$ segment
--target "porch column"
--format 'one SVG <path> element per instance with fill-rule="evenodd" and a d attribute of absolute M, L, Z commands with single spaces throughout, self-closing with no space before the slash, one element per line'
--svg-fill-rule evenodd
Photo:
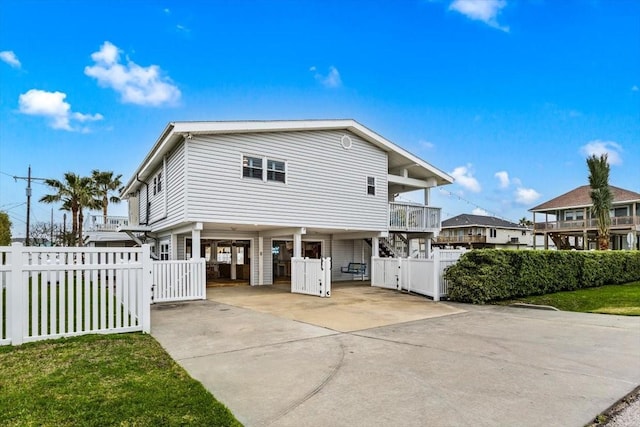
<path fill-rule="evenodd" d="M 425 241 L 425 258 L 428 259 L 431 257 L 432 249 L 431 242 L 432 242 L 431 238 L 427 237 Z"/>
<path fill-rule="evenodd" d="M 536 230 L 535 226 L 536 222 L 535 217 L 535 212 L 533 212 L 533 216 L 532 220 L 533 224 L 532 229 L 532 246 L 534 250 L 537 248 L 536 241 Z"/>
<path fill-rule="evenodd" d="M 424 191 L 424 204 L 425 206 L 429 206 L 430 204 L 430 188 L 425 188 Z"/>
<path fill-rule="evenodd" d="M 298 258 L 302 257 L 302 231 L 296 231 L 293 236 L 293 257 Z"/>
<path fill-rule="evenodd" d="M 379 257 L 379 239 L 377 236 L 373 236 L 375 237 L 372 237 L 372 256 L 375 257 Z"/>
<path fill-rule="evenodd" d="M 177 251 L 178 245 L 178 238 L 177 234 L 171 234 L 170 239 L 170 250 L 169 259 L 171 260 L 175 260 L 179 259 Z"/>
<path fill-rule="evenodd" d="M 258 239 L 258 285 L 264 285 L 264 263 L 263 254 L 264 238 L 261 236 L 259 236 Z"/>
<path fill-rule="evenodd" d="M 231 280 L 236 280 L 237 276 L 236 266 L 237 264 L 237 248 L 235 240 L 232 240 L 231 245 Z"/>
<path fill-rule="evenodd" d="M 203 223 L 196 223 L 192 231 L 192 259 L 198 259 L 202 257 L 201 250 L 201 231 L 203 228 Z"/>

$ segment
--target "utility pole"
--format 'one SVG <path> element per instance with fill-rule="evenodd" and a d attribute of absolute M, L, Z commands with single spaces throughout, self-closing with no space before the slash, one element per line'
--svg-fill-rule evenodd
<path fill-rule="evenodd" d="M 26 196 L 27 196 L 26 219 L 26 227 L 25 246 L 30 246 L 30 215 L 31 193 L 32 193 L 31 188 L 31 181 L 34 180 L 45 181 L 45 178 L 35 178 L 31 176 L 31 166 L 29 165 L 28 169 L 28 173 L 27 177 L 12 176 L 16 182 L 19 179 L 27 181 Z"/>

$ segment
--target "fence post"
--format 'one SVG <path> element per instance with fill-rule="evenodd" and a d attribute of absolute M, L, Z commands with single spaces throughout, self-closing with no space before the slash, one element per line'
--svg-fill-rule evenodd
<path fill-rule="evenodd" d="M 7 284 L 8 297 L 7 312 L 8 326 L 7 331 L 9 332 L 12 345 L 21 345 L 24 341 L 24 335 L 26 322 L 28 322 L 28 313 L 24 310 L 25 304 L 25 288 L 23 285 L 23 276 L 22 272 L 23 264 L 23 247 L 22 243 L 13 243 L 11 247 L 11 273 L 10 280 Z"/>
<path fill-rule="evenodd" d="M 440 278 L 440 261 L 441 255 L 439 249 L 435 249 L 433 253 L 433 268 L 434 292 L 433 301 L 440 301 L 440 291 L 441 287 Z"/>
<path fill-rule="evenodd" d="M 150 317 L 151 295 L 151 289 L 153 282 L 153 268 L 151 256 L 150 245 L 148 244 L 142 244 L 142 283 L 140 284 L 142 287 L 141 298 L 142 302 L 141 313 L 142 331 L 146 333 L 150 333 L 151 321 Z"/>

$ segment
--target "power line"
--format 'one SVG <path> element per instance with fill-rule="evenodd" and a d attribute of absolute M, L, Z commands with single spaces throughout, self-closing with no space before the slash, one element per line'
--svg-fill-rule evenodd
<path fill-rule="evenodd" d="M 26 223 L 26 227 L 25 246 L 29 246 L 30 222 L 31 198 L 31 181 L 45 181 L 47 178 L 36 178 L 31 176 L 31 166 L 29 165 L 28 169 L 28 173 L 27 177 L 13 176 L 14 180 L 17 182 L 18 179 L 27 181 L 27 185 L 26 192 L 27 200 L 26 204 L 27 206 Z"/>

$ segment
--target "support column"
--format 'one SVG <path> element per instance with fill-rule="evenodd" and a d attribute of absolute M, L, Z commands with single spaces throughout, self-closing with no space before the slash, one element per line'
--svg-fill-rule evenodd
<path fill-rule="evenodd" d="M 203 227 L 202 223 L 196 223 L 192 232 L 192 259 L 198 259 L 202 257 L 201 250 L 201 231 Z"/>
<path fill-rule="evenodd" d="M 261 235 L 258 238 L 258 281 L 257 285 L 264 285 L 264 260 L 263 255 L 264 239 Z"/>
<path fill-rule="evenodd" d="M 429 206 L 430 204 L 430 188 L 425 188 L 424 191 L 424 204 L 425 206 Z"/>
<path fill-rule="evenodd" d="M 237 261 L 237 248 L 235 240 L 234 239 L 231 243 L 231 273 L 230 271 L 231 276 L 231 280 L 236 280 L 237 278 L 237 273 L 236 269 Z"/>
<path fill-rule="evenodd" d="M 171 260 L 175 260 L 179 259 L 179 254 L 177 253 L 178 247 L 178 235 L 176 234 L 171 234 L 170 239 L 170 248 L 169 259 Z"/>
<path fill-rule="evenodd" d="M 300 258 L 302 255 L 302 231 L 296 231 L 293 236 L 293 257 Z"/>

